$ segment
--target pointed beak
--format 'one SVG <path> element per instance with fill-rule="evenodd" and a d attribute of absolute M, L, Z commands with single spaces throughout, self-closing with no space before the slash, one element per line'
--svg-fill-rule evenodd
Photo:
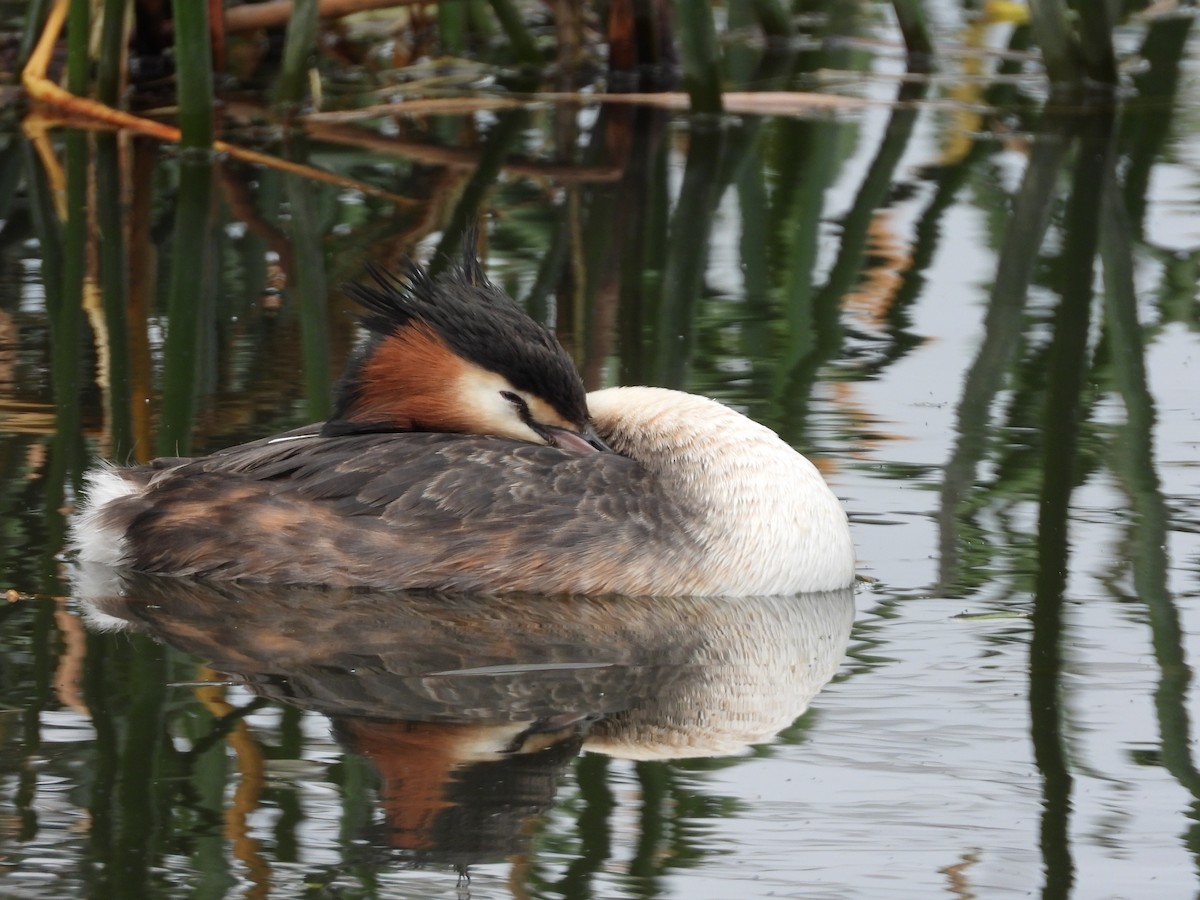
<path fill-rule="evenodd" d="M 543 433 L 555 446 L 589 452 L 613 452 L 599 437 L 592 426 L 589 424 L 580 432 L 552 426 L 542 426 Z"/>
<path fill-rule="evenodd" d="M 588 423 L 581 435 L 586 442 L 594 449 L 601 452 L 614 452 L 600 437 L 595 430 L 591 423 Z"/>

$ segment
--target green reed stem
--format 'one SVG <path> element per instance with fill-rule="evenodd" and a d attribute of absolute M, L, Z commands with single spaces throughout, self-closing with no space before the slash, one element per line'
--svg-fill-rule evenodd
<path fill-rule="evenodd" d="M 88 234 L 87 223 L 88 139 L 86 134 L 74 130 L 66 135 L 67 220 L 63 232 L 62 277 L 46 279 L 47 309 L 52 341 L 51 379 L 55 405 L 55 434 L 51 445 L 46 477 L 45 504 L 46 554 L 41 565 L 43 585 L 53 586 L 57 570 L 55 555 L 62 550 L 66 540 L 66 521 L 62 510 L 67 483 L 79 487 L 83 454 L 81 401 L 83 318 L 83 291 Z M 53 286 L 61 292 L 54 298 L 50 292 Z"/>
<path fill-rule="evenodd" d="M 683 61 L 685 87 L 690 97 L 693 112 L 719 115 L 723 110 L 720 77 L 720 53 L 717 45 L 711 5 L 705 0 L 674 0 Z"/>
<path fill-rule="evenodd" d="M 1121 151 L 1125 158 L 1123 185 L 1124 203 L 1134 235 L 1141 237 L 1151 174 L 1173 132 L 1173 125 L 1179 109 L 1176 100 L 1181 74 L 1181 63 L 1185 56 L 1194 20 L 1191 16 L 1156 20 L 1148 26 L 1137 56 L 1149 63 L 1147 68 L 1132 79 L 1138 95 L 1136 102 L 1129 103 L 1121 114 L 1122 140 Z"/>
<path fill-rule="evenodd" d="M 888 193 L 894 185 L 894 174 L 908 146 L 914 130 L 919 109 L 918 102 L 924 99 L 927 89 L 925 82 L 909 82 L 901 85 L 877 152 L 860 185 L 853 204 L 842 220 L 840 247 L 825 284 L 817 294 L 814 304 L 819 319 L 826 312 L 831 332 L 821 331 L 820 338 L 829 343 L 840 330 L 837 311 L 844 296 L 851 291 L 857 279 L 861 277 L 863 261 L 867 253 L 871 225 L 878 210 L 884 208 Z"/>
<path fill-rule="evenodd" d="M 173 0 L 177 69 L 177 90 L 179 109 L 179 122 L 182 133 L 181 146 L 194 148 L 209 148 L 213 139 L 213 77 L 208 12 L 208 4 L 202 0 Z"/>
<path fill-rule="evenodd" d="M 164 778 L 166 759 L 170 752 L 166 715 L 168 673 L 163 649 L 144 635 L 135 635 L 126 649 L 129 677 L 125 703 L 124 733 L 117 760 L 116 807 L 119 812 L 120 890 L 126 896 L 146 896 L 152 893 L 155 865 L 160 859 L 160 845 L 167 830 L 158 819 L 162 796 L 172 779 Z"/>
<path fill-rule="evenodd" d="M 1082 77 L 1079 49 L 1070 22 L 1065 0 L 1030 0 L 1029 7 L 1032 25 L 1036 40 L 1041 48 L 1046 72 L 1052 84 L 1059 85 L 1078 84 Z"/>
<path fill-rule="evenodd" d="M 91 25 L 90 10 L 90 0 L 71 0 L 67 18 L 67 89 L 78 96 L 83 96 L 87 94 L 90 81 L 90 56 L 88 43 Z"/>
<path fill-rule="evenodd" d="M 499 30 L 494 15 L 490 10 L 487 0 L 461 0 L 467 4 L 468 14 L 468 30 L 485 44 L 493 41 Z"/>
<path fill-rule="evenodd" d="M 17 190 L 21 183 L 24 167 L 21 154 L 21 141 L 14 136 L 0 149 L 0 220 L 7 220 L 17 199 Z"/>
<path fill-rule="evenodd" d="M 212 277 L 209 257 L 209 224 L 212 188 L 212 165 L 208 160 L 181 159 L 168 299 L 168 326 L 164 354 L 164 379 L 162 409 L 157 444 L 158 455 L 184 455 L 190 451 L 192 427 L 197 396 L 201 314 Z"/>
<path fill-rule="evenodd" d="M 117 784 L 118 730 L 113 711 L 114 707 L 124 708 L 122 703 L 111 695 L 115 693 L 112 673 L 118 668 L 109 652 L 112 643 L 106 637 L 91 631 L 87 636 L 82 679 L 83 696 L 95 736 L 90 751 L 89 775 L 86 805 L 88 820 L 89 868 L 94 873 L 87 881 L 86 895 L 96 897 L 116 897 L 124 886 L 123 874 L 115 851 L 117 818 L 114 807 Z"/>
<path fill-rule="evenodd" d="M 522 110 L 502 114 L 489 134 L 476 170 L 464 187 L 446 225 L 437 251 L 429 264 L 431 274 L 440 274 L 449 264 L 458 259 L 458 252 L 464 233 L 479 220 L 480 212 L 487 194 L 497 179 L 510 150 L 520 139 L 528 118 Z"/>
<path fill-rule="evenodd" d="M 760 27 L 765 35 L 770 38 L 784 38 L 791 37 L 795 32 L 794 23 L 787 7 L 781 0 L 752 0 L 753 13 Z M 732 6 L 729 10 L 729 15 L 733 17 L 734 9 Z"/>
<path fill-rule="evenodd" d="M 439 36 L 443 53 L 452 56 L 462 56 L 465 52 L 468 27 L 469 8 L 465 2 L 440 2 L 438 6 L 438 22 Z"/>
<path fill-rule="evenodd" d="M 307 404 L 310 418 L 317 420 L 326 418 L 330 410 L 331 366 L 328 327 L 328 295 L 324 256 L 321 244 L 315 194 L 318 188 L 311 182 L 298 176 L 287 176 L 285 187 L 291 212 L 291 235 L 294 248 L 295 284 L 300 319 Z"/>
<path fill-rule="evenodd" d="M 1117 61 L 1113 41 L 1113 30 L 1116 24 L 1116 10 L 1110 0 L 1091 0 L 1076 4 L 1078 19 L 1078 46 L 1088 77 L 1093 81 L 1103 85 L 1116 86 L 1118 79 Z"/>
<path fill-rule="evenodd" d="M 303 102 L 307 92 L 308 73 L 318 27 L 318 0 L 295 0 L 292 15 L 287 26 L 282 66 L 276 93 L 276 100 L 285 105 L 297 105 Z"/>
<path fill-rule="evenodd" d="M 1170 518 L 1155 465 L 1154 442 L 1157 418 L 1154 398 L 1148 386 L 1145 358 L 1147 338 L 1138 317 L 1133 252 L 1135 241 L 1115 173 L 1110 166 L 1103 192 L 1100 228 L 1100 250 L 1104 272 L 1105 323 L 1111 340 L 1114 382 L 1124 402 L 1127 415 L 1114 471 L 1124 482 L 1135 519 L 1129 530 L 1137 551 L 1132 555 L 1134 593 L 1146 606 L 1153 647 L 1160 674 L 1154 697 L 1161 742 L 1161 763 L 1195 800 L 1200 800 L 1200 774 L 1192 757 L 1188 703 L 1193 675 L 1185 650 L 1185 630 L 1167 582 L 1171 566 L 1167 551 Z M 1195 856 L 1197 829 L 1194 801 L 1187 843 Z"/>
<path fill-rule="evenodd" d="M 31 0 L 27 6 L 23 30 L 18 48 L 17 71 L 23 68 L 43 28 L 52 0 Z"/>
<path fill-rule="evenodd" d="M 993 403 L 1020 347 L 1027 295 L 1039 261 L 1039 253 L 1058 198 L 1057 180 L 1070 144 L 1067 137 L 1046 127 L 1033 149 L 1005 231 L 984 321 L 984 338 L 964 380 L 956 415 L 957 438 L 941 483 L 939 509 L 939 580 L 937 590 L 955 597 L 963 592 L 963 579 L 968 576 L 960 564 L 966 548 L 960 534 L 965 513 L 961 506 L 977 485 L 977 467 L 987 452 Z"/>
<path fill-rule="evenodd" d="M 117 461 L 125 461 L 133 452 L 133 430 L 131 404 L 131 360 L 126 312 L 129 284 L 125 249 L 119 154 L 116 135 L 111 134 L 96 135 L 96 199 L 98 224 L 104 239 L 99 242 L 100 266 L 100 283 L 107 335 L 109 354 L 108 390 L 109 432 L 111 440 L 111 457 Z"/>
<path fill-rule="evenodd" d="M 1079 472 L 1079 440 L 1088 356 L 1088 341 L 1102 189 L 1111 159 L 1112 116 L 1106 113 L 1093 113 L 1086 122 L 1066 122 L 1067 129 L 1085 131 L 1078 140 L 1073 185 L 1064 213 L 1062 246 L 1056 267 L 1060 300 L 1046 362 L 1046 390 L 1042 454 L 1042 485 L 1039 499 L 1038 560 L 1030 649 L 1029 697 L 1031 734 L 1035 762 L 1044 779 L 1040 839 L 1045 881 L 1042 897 L 1069 897 L 1076 878 L 1070 839 L 1072 776 L 1064 727 L 1062 668 L 1067 625 L 1063 613 L 1069 563 L 1070 500 Z"/>
<path fill-rule="evenodd" d="M 201 809 L 223 809 L 231 787 L 230 781 L 235 777 L 231 772 L 225 745 L 221 742 L 206 744 L 207 738 L 219 729 L 215 719 L 201 704 L 190 704 L 184 714 L 177 713 L 172 724 L 196 748 L 205 748 L 191 754 L 185 782 L 190 796 L 194 796 Z M 222 836 L 217 829 L 207 829 L 192 841 L 188 851 L 196 877 L 194 885 L 194 896 L 205 900 L 229 896 L 238 881 L 231 870 L 231 860 Z"/>
<path fill-rule="evenodd" d="M 514 54 L 518 62 L 524 65 L 541 68 L 543 60 L 534 40 L 525 26 L 517 9 L 511 0 L 490 0 L 490 4 L 509 40 Z"/>
<path fill-rule="evenodd" d="M 929 33 L 925 12 L 922 0 L 892 0 L 900 29 L 904 39 L 908 54 L 910 71 L 915 68 L 922 71 L 928 70 L 930 59 L 934 53 L 933 43 Z"/>
<path fill-rule="evenodd" d="M 677 205 L 672 216 L 669 240 L 669 253 L 663 273 L 662 302 L 659 311 L 659 369 L 656 384 L 677 389 L 684 387 L 695 341 L 696 308 L 703 291 L 706 258 L 716 205 L 719 199 L 718 176 L 725 136 L 717 127 L 692 128 L 686 165 Z"/>
<path fill-rule="evenodd" d="M 115 107 L 119 101 L 124 61 L 125 17 L 127 5 L 126 0 L 103 0 L 100 44 L 97 65 L 97 98 L 104 104 Z"/>

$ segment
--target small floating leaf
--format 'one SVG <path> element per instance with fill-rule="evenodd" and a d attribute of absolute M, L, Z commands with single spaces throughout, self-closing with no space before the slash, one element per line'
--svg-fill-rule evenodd
<path fill-rule="evenodd" d="M 1028 611 L 1014 610 L 1006 610 L 981 613 L 970 613 L 964 612 L 952 617 L 961 620 L 976 621 L 1000 619 L 1027 619 L 1032 616 Z"/>

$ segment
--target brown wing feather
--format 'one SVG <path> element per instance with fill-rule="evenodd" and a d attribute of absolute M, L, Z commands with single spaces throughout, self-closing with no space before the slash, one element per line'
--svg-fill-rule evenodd
<path fill-rule="evenodd" d="M 640 587 L 672 559 L 687 564 L 697 552 L 679 509 L 663 499 L 651 474 L 634 460 L 611 453 L 585 454 L 493 438 L 421 433 L 374 434 L 322 437 L 302 431 L 292 437 L 255 442 L 200 459 L 174 462 L 150 475 L 151 487 L 142 496 L 117 502 L 109 514 L 125 528 L 131 565 L 144 570 L 288 582 L 387 587 L 645 593 Z"/>

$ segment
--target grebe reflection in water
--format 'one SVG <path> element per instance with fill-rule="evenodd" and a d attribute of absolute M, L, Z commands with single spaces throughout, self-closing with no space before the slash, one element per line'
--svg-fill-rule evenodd
<path fill-rule="evenodd" d="M 855 607 L 853 590 L 795 596 L 719 598 L 645 597 L 570 597 L 423 592 L 385 592 L 176 579 L 79 566 L 73 590 L 90 630 L 142 632 L 204 662 L 220 682 L 240 685 L 262 698 L 328 716 L 343 747 L 370 760 L 383 781 L 378 797 L 384 825 L 368 839 L 446 861 L 469 863 L 525 852 L 536 829 L 527 819 L 552 807 L 562 771 L 581 750 L 629 760 L 662 760 L 714 756 L 740 756 L 792 725 L 841 666 L 850 639 Z M 279 776 L 308 778 L 284 765 Z"/>
<path fill-rule="evenodd" d="M 854 554 L 845 512 L 814 466 L 767 428 L 713 400 L 656 387 L 618 387 L 587 393 L 568 355 L 551 334 L 486 279 L 469 240 L 463 260 L 436 279 L 414 264 L 400 278 L 374 272 L 374 282 L 352 289 L 369 314 L 363 321 L 371 336 L 340 382 L 333 416 L 323 423 L 192 459 L 161 459 L 140 467 L 95 469 L 73 536 L 81 559 L 165 574 L 292 584 L 587 594 L 742 596 L 834 590 L 853 582 Z"/>

